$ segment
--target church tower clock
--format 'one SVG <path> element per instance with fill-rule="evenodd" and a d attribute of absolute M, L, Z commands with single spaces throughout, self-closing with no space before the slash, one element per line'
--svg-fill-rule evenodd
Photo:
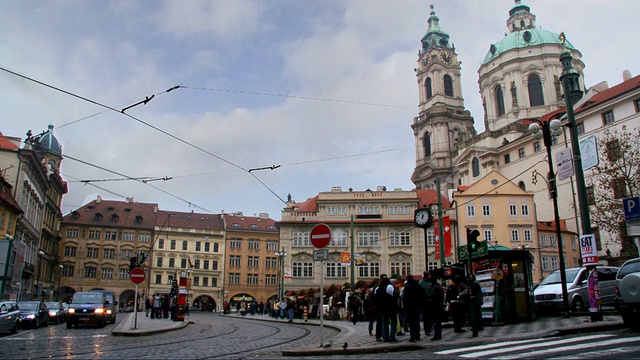
<path fill-rule="evenodd" d="M 438 177 L 441 182 L 441 190 L 456 188 L 457 183 L 455 177 L 453 160 L 462 144 L 476 133 L 473 126 L 474 122 L 469 111 L 465 109 L 461 83 L 461 64 L 458 60 L 454 44 L 450 42 L 450 35 L 441 28 L 432 4 L 427 32 L 421 40 L 422 46 L 418 55 L 418 66 L 415 70 L 419 87 L 419 114 L 414 119 L 412 126 L 414 134 L 416 150 L 416 165 L 411 179 L 418 189 L 434 188 Z"/>

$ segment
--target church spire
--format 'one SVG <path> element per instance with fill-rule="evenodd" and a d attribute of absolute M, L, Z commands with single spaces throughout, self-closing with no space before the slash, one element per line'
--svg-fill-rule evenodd
<path fill-rule="evenodd" d="M 423 53 L 433 48 L 439 47 L 440 48 L 446 48 L 452 50 L 456 50 L 451 43 L 450 45 L 449 39 L 450 37 L 448 33 L 443 30 L 440 26 L 439 21 L 439 17 L 436 15 L 433 4 L 430 5 L 431 10 L 430 12 L 430 16 L 428 20 L 428 28 L 427 32 L 421 40 L 422 44 L 422 51 Z"/>

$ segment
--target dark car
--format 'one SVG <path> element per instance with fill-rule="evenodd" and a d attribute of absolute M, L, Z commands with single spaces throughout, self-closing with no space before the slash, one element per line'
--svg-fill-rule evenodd
<path fill-rule="evenodd" d="M 40 326 L 48 326 L 49 322 L 49 314 L 48 309 L 45 303 L 41 301 L 22 301 L 18 302 L 18 306 L 20 310 L 21 317 L 20 322 L 22 328 L 32 328 L 36 329 Z"/>
<path fill-rule="evenodd" d="M 0 301 L 0 331 L 8 331 L 15 335 L 19 324 L 20 312 L 16 302 L 11 300 L 5 301 Z"/>
<path fill-rule="evenodd" d="M 100 328 L 106 326 L 107 322 L 107 301 L 105 295 L 99 292 L 76 292 L 73 296 L 68 312 L 66 327 L 71 329 L 75 324 L 76 328 L 80 325 L 98 325 Z"/>
<path fill-rule="evenodd" d="M 65 311 L 62 306 L 61 303 L 57 302 L 47 302 L 45 303 L 49 311 L 49 322 L 52 324 L 60 324 L 64 322 L 65 320 L 66 315 Z"/>
<path fill-rule="evenodd" d="M 106 299 L 105 308 L 106 308 L 107 320 L 113 325 L 116 321 L 117 312 L 116 307 L 119 304 L 115 300 L 115 295 L 113 291 L 107 290 L 92 290 L 92 292 L 99 292 L 104 294 Z"/>

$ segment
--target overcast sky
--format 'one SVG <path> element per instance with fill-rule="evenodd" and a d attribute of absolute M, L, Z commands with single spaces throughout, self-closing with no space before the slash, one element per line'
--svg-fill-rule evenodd
<path fill-rule="evenodd" d="M 504 37 L 509 10 L 514 0 L 392 0 L 145 1 L 25 0 L 0 2 L 0 67 L 71 93 L 65 93 L 0 70 L 0 131 L 5 135 L 24 138 L 27 129 L 39 134 L 51 123 L 63 149 L 62 177 L 69 183 L 69 192 L 62 201 L 65 214 L 100 196 L 119 201 L 132 196 L 136 201 L 158 203 L 163 210 L 221 213 L 241 211 L 248 215 L 265 212 L 278 221 L 289 193 L 297 203 L 335 186 L 360 190 L 378 187 L 412 189 L 411 175 L 415 165 L 414 137 L 410 126 L 417 113 L 418 89 L 414 72 L 421 37 L 425 34 L 432 1 L 443 29 L 449 33 L 462 63 L 463 92 L 467 108 L 472 112 L 478 132 L 484 129 L 476 72 L 490 45 Z M 634 76 L 640 74 L 640 53 L 636 29 L 640 3 L 636 0 L 525 0 L 537 18 L 537 25 L 557 33 L 564 31 L 572 44 L 582 52 L 587 86 L 606 80 L 610 86 L 620 83 L 622 70 L 629 69 Z M 152 179 L 171 177 L 170 181 L 104 181 L 87 184 L 79 180 L 120 180 L 123 176 Z M 147 104 L 132 107 L 122 114 L 119 110 L 155 95 Z M 249 170 L 276 165 L 276 170 Z"/>

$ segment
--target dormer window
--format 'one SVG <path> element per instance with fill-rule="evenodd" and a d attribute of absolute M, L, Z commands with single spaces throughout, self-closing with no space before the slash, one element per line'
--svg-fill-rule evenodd
<path fill-rule="evenodd" d="M 75 211 L 73 212 L 72 213 L 71 217 L 73 220 L 77 220 L 79 217 L 79 213 Z"/>
<path fill-rule="evenodd" d="M 139 224 L 143 222 L 143 217 L 139 215 L 138 214 L 135 218 L 135 223 L 138 223 Z"/>
<path fill-rule="evenodd" d="M 116 214 L 112 214 L 111 219 L 112 222 L 117 222 L 119 220 L 119 216 Z"/>
<path fill-rule="evenodd" d="M 249 227 L 249 228 L 254 229 L 259 229 L 259 226 L 254 224 L 251 224 Z"/>
<path fill-rule="evenodd" d="M 94 217 L 94 221 L 95 220 L 99 221 L 102 220 L 103 216 L 101 213 L 95 213 Z"/>
<path fill-rule="evenodd" d="M 229 227 L 233 227 L 237 228 L 242 227 L 239 223 L 234 223 Z"/>

